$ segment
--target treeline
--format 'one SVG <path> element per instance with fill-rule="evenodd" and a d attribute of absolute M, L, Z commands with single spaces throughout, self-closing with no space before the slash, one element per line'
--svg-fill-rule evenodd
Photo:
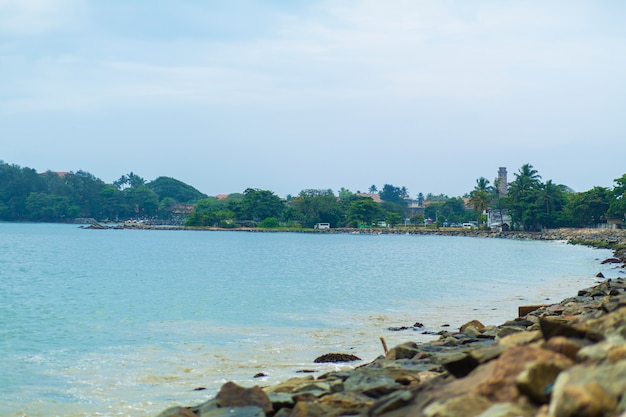
<path fill-rule="evenodd" d="M 614 188 L 596 187 L 584 192 L 574 192 L 566 186 L 543 180 L 531 164 L 523 165 L 505 189 L 496 180 L 492 183 L 484 177 L 477 179 L 475 188 L 461 197 L 417 193 L 416 199 L 410 199 L 407 188 L 386 184 L 380 190 L 373 184 L 366 193 L 354 192 L 342 187 L 336 195 L 331 189 L 306 189 L 295 196 L 279 197 L 271 191 L 252 188 L 220 198 L 206 196 L 191 186 L 170 177 L 161 177 L 149 182 L 131 172 L 109 185 L 85 171 L 62 173 L 49 172 L 38 173 L 32 169 L 0 162 L 0 221 L 67 221 L 78 218 L 90 218 L 100 221 L 117 221 L 137 219 L 196 227 L 214 227 L 231 228 L 243 226 L 309 228 L 318 223 L 329 223 L 334 227 L 367 227 L 379 225 L 395 226 L 401 224 L 448 226 L 472 221 L 478 226 L 485 227 L 489 209 L 510 217 L 511 228 L 533 230 L 557 227 L 586 227 L 613 220 L 624 221 L 626 210 L 626 174 L 616 180 Z"/>
<path fill-rule="evenodd" d="M 142 178 L 132 173 L 123 176 L 112 184 L 107 184 L 90 173 L 82 171 L 63 173 L 51 172 L 37 173 L 34 169 L 6 164 L 0 160 L 0 221 L 67 221 L 78 218 L 95 219 L 101 221 L 115 221 L 128 219 L 157 217 L 166 220 L 171 220 L 177 217 L 181 204 L 192 204 L 207 196 L 190 186 L 170 177 L 160 177 L 151 182 L 147 182 Z"/>

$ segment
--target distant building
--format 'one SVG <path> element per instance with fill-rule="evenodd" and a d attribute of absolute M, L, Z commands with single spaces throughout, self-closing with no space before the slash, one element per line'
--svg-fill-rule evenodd
<path fill-rule="evenodd" d="M 506 211 L 502 209 L 495 209 L 486 211 L 487 217 L 487 227 L 491 229 L 495 229 L 501 231 L 505 231 L 510 230 L 512 219 L 510 215 L 506 213 Z"/>
<path fill-rule="evenodd" d="M 498 194 L 501 196 L 506 196 L 508 192 L 507 171 L 506 167 L 500 167 L 498 172 L 498 176 L 496 180 L 495 184 L 497 187 Z"/>
<path fill-rule="evenodd" d="M 381 203 L 382 201 L 379 194 L 377 193 L 357 193 L 356 195 L 360 197 L 367 197 L 372 198 L 373 201 L 377 203 Z"/>

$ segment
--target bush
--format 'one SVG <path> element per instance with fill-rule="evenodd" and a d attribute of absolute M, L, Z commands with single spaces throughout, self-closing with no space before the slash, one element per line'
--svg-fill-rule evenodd
<path fill-rule="evenodd" d="M 260 222 L 259 225 L 260 228 L 276 228 L 280 226 L 280 225 L 277 219 L 273 217 L 269 217 Z"/>

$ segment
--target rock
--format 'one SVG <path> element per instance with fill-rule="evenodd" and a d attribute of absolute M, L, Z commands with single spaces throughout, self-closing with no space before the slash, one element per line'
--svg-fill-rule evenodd
<path fill-rule="evenodd" d="M 574 327 L 566 322 L 565 320 L 545 317 L 540 317 L 539 323 L 544 339 L 548 341 L 553 337 L 558 336 L 563 336 L 569 338 L 585 339 L 587 337 L 587 333 Z"/>
<path fill-rule="evenodd" d="M 542 340 L 542 335 L 540 331 L 523 331 L 521 332 L 514 332 L 505 336 L 499 340 L 498 344 L 503 347 L 518 346 L 527 345 Z"/>
<path fill-rule="evenodd" d="M 397 391 L 380 399 L 375 405 L 372 409 L 370 413 L 371 416 L 378 416 L 398 409 L 406 406 L 410 403 L 413 398 L 414 394 L 409 391 Z"/>
<path fill-rule="evenodd" d="M 518 375 L 515 381 L 520 392 L 526 395 L 537 404 L 544 404 L 548 403 L 552 385 L 560 372 L 574 363 L 570 361 L 567 363 L 563 361 L 558 362 L 538 361 L 527 364 L 523 371 Z"/>
<path fill-rule="evenodd" d="M 453 398 L 441 403 L 436 402 L 430 405 L 423 410 L 424 415 L 428 417 L 457 417 L 461 416 L 466 417 L 473 417 L 478 415 L 483 412 L 491 406 L 491 402 L 487 399 L 479 395 L 469 394 Z"/>
<path fill-rule="evenodd" d="M 464 334 L 471 338 L 476 338 L 480 336 L 481 335 L 481 331 L 475 327 L 473 326 L 469 326 L 465 328 L 463 332 Z"/>
<path fill-rule="evenodd" d="M 345 362 L 358 361 L 362 359 L 354 355 L 349 354 L 335 353 L 331 353 L 320 356 L 314 360 L 314 363 L 328 363 Z"/>
<path fill-rule="evenodd" d="M 243 406 L 241 407 L 229 407 L 213 409 L 204 413 L 200 414 L 199 417 L 266 417 L 266 413 L 258 406 Z"/>
<path fill-rule="evenodd" d="M 558 417 L 565 416 L 602 416 L 607 413 L 612 413 L 617 407 L 618 401 L 626 390 L 626 360 L 611 364 L 592 366 L 578 365 L 560 373 L 554 385 L 550 407 L 550 415 Z"/>
<path fill-rule="evenodd" d="M 238 385 L 233 382 L 228 382 L 222 386 L 215 399 L 216 405 L 221 408 L 234 407 L 257 406 L 266 414 L 274 410 L 268 396 L 261 388 L 257 386 L 250 388 L 245 388 Z"/>
<path fill-rule="evenodd" d="M 475 417 L 530 417 L 534 415 L 533 410 L 525 409 L 517 405 L 510 403 L 498 403 L 500 404 L 495 404 L 490 407 L 477 416 Z"/>
<path fill-rule="evenodd" d="M 337 409 L 348 410 L 356 410 L 371 407 L 374 403 L 373 399 L 357 392 L 341 392 L 324 396 L 318 401 L 322 404 L 330 406 Z"/>
<path fill-rule="evenodd" d="M 402 384 L 396 382 L 396 377 L 381 369 L 374 369 L 360 368 L 355 370 L 352 374 L 344 383 L 344 387 L 345 391 L 358 391 L 372 398 L 379 398 L 396 390 L 403 388 Z"/>
<path fill-rule="evenodd" d="M 498 331 L 496 335 L 496 340 L 500 340 L 507 336 L 524 331 L 524 329 L 517 326 L 502 326 Z"/>
<path fill-rule="evenodd" d="M 415 342 L 406 342 L 390 349 L 386 355 L 386 359 L 391 360 L 410 359 L 421 353 L 420 349 Z"/>
<path fill-rule="evenodd" d="M 276 392 L 289 393 L 293 393 L 297 387 L 305 383 L 309 383 L 309 382 L 314 380 L 313 376 L 308 376 L 291 378 L 276 385 L 263 389 L 267 393 Z"/>
<path fill-rule="evenodd" d="M 558 353 L 562 354 L 570 359 L 575 360 L 577 356 L 579 351 L 586 346 L 588 346 L 591 342 L 583 339 L 567 338 L 561 336 L 557 336 L 550 339 L 546 344 L 546 348 Z"/>
<path fill-rule="evenodd" d="M 486 328 L 485 327 L 480 321 L 476 320 L 472 320 L 472 321 L 466 323 L 461 326 L 459 331 L 462 333 L 465 333 L 465 331 L 468 327 L 472 327 L 479 331 L 479 332 Z"/>
<path fill-rule="evenodd" d="M 158 415 L 157 417 L 198 417 L 198 415 L 187 408 L 176 406 L 177 407 L 172 407 L 168 409 L 167 409 Z"/>
<path fill-rule="evenodd" d="M 475 392 L 497 402 L 515 402 L 520 396 L 520 392 L 518 388 L 517 379 L 520 374 L 530 362 L 541 362 L 562 364 L 563 369 L 573 363 L 570 359 L 557 353 L 547 350 L 532 346 L 515 346 L 508 349 L 504 352 L 494 361 L 489 363 L 495 363 L 495 367 L 489 376 L 479 383 Z"/>
<path fill-rule="evenodd" d="M 289 415 L 291 417 L 331 417 L 335 416 L 340 415 L 340 410 L 336 410 L 329 406 L 315 402 L 307 402 L 301 401 L 296 404 Z"/>
<path fill-rule="evenodd" d="M 602 389 L 598 383 L 593 382 L 580 386 L 571 386 L 563 388 L 559 393 L 559 398 L 551 404 L 550 411 L 550 416 L 559 417 L 601 417 L 613 412 L 617 406 L 617 399 L 609 395 Z"/>

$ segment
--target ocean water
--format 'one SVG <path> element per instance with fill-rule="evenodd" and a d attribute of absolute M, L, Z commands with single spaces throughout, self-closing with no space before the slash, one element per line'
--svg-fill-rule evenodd
<path fill-rule="evenodd" d="M 84 230 L 73 225 L 0 223 L 0 416 L 152 416 L 172 405 L 195 405 L 213 396 L 224 382 L 231 380 L 249 386 L 277 383 L 304 370 L 320 372 L 337 369 L 345 365 L 317 365 L 312 362 L 319 355 L 332 352 L 353 353 L 368 363 L 383 352 L 378 336 L 384 336 L 389 347 L 409 340 L 424 341 L 431 337 L 414 331 L 392 332 L 388 328 L 423 323 L 426 330 L 437 332 L 447 323 L 452 329 L 473 318 L 488 324 L 499 324 L 516 316 L 518 305 L 556 302 L 597 281 L 596 273 L 618 277 L 617 269 L 599 263 L 612 253 L 563 243 L 437 236 L 268 233 L 201 231 Z"/>

